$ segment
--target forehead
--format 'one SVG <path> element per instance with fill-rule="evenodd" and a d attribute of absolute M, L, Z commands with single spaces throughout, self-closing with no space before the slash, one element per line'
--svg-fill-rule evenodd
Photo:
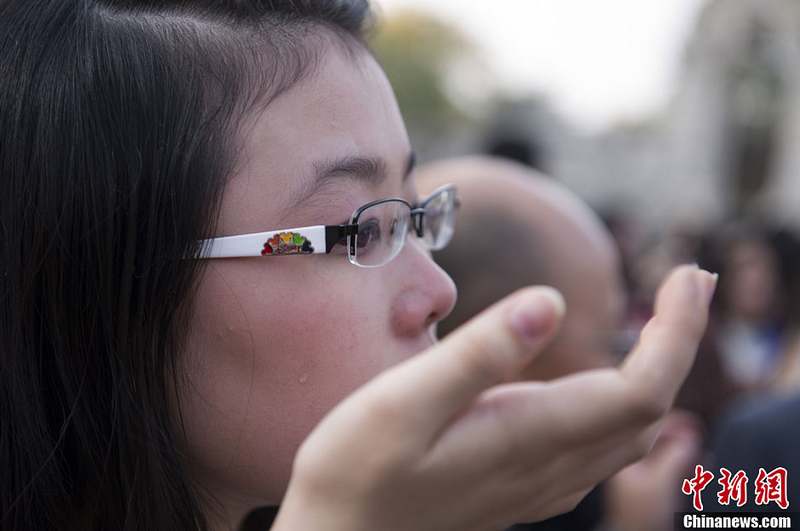
<path fill-rule="evenodd" d="M 319 62 L 305 78 L 273 100 L 268 106 L 249 118 L 242 132 L 242 149 L 237 173 L 229 179 L 223 199 L 218 235 L 267 230 L 277 224 L 302 221 L 291 216 L 286 207 L 309 187 L 314 177 L 315 163 L 347 156 L 368 156 L 385 158 L 391 175 L 403 172 L 410 144 L 392 89 L 382 70 L 368 52 L 360 50 L 351 55 L 338 46 L 330 46 L 321 53 Z M 308 220 L 313 223 L 337 220 Z"/>

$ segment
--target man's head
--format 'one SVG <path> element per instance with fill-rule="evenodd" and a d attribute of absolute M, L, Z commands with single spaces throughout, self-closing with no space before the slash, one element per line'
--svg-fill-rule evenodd
<path fill-rule="evenodd" d="M 460 293 L 453 313 L 439 325 L 440 334 L 446 334 L 497 300 L 521 287 L 534 284 L 549 284 L 561 291 L 567 303 L 567 314 L 560 332 L 552 344 L 526 372 L 525 378 L 549 379 L 580 370 L 612 364 L 615 360 L 613 352 L 625 300 L 621 287 L 618 253 L 610 235 L 596 215 L 579 199 L 562 186 L 521 165 L 488 157 L 466 157 L 432 163 L 419 168 L 418 181 L 419 192 L 424 194 L 443 184 L 452 182 L 457 185 L 462 204 L 453 241 L 446 249 L 436 254 L 435 259 L 453 278 Z"/>

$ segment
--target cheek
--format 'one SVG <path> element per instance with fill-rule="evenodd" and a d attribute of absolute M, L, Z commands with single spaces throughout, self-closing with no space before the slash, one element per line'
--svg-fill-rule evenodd
<path fill-rule="evenodd" d="M 243 492 L 263 502 L 271 503 L 280 499 L 288 479 L 294 454 L 298 446 L 325 413 L 349 393 L 389 364 L 383 353 L 388 337 L 388 310 L 379 284 L 360 286 L 356 298 L 353 285 L 345 278 L 333 279 L 297 272 L 271 277 L 269 284 L 245 271 L 223 274 L 212 269 L 201 284 L 194 324 L 185 359 L 188 386 L 183 390 L 182 402 L 190 454 L 202 481 L 221 488 Z M 296 278 L 312 279 L 297 284 Z"/>

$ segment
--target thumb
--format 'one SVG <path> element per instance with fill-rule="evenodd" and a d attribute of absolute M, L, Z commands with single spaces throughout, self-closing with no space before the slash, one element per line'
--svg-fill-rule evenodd
<path fill-rule="evenodd" d="M 414 425 L 406 428 L 421 430 L 432 438 L 436 436 L 444 425 L 487 388 L 513 378 L 543 349 L 556 333 L 565 312 L 565 302 L 560 293 L 551 287 L 539 286 L 519 290 L 489 308 L 446 337 L 443 341 L 387 372 L 369 384 L 385 399 L 389 399 L 409 412 L 420 412 L 413 417 Z"/>

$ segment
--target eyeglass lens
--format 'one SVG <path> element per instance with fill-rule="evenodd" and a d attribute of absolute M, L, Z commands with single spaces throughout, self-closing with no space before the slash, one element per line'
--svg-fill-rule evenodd
<path fill-rule="evenodd" d="M 407 204 L 401 201 L 387 201 L 372 206 L 362 211 L 358 219 L 358 231 L 354 237 L 353 246 L 348 241 L 348 247 L 351 251 L 349 258 L 351 262 L 363 267 L 375 267 L 386 264 L 398 254 L 403 246 L 411 224 L 411 212 Z M 447 245 L 454 231 L 455 211 L 455 190 L 446 189 L 432 197 L 424 203 L 423 228 L 423 243 L 432 250 L 438 250 Z"/>
<path fill-rule="evenodd" d="M 423 218 L 423 235 L 425 242 L 430 249 L 435 251 L 444 248 L 449 242 L 454 232 L 455 218 L 455 190 L 451 189 L 446 189 L 432 197 L 424 205 L 425 212 Z"/>
<path fill-rule="evenodd" d="M 348 246 L 355 251 L 355 255 L 350 257 L 351 261 L 365 267 L 374 267 L 385 264 L 397 255 L 401 249 L 410 223 L 410 211 L 404 203 L 397 201 L 388 201 L 370 207 L 361 212 L 358 222 L 358 231 L 354 237 L 354 246 Z"/>

